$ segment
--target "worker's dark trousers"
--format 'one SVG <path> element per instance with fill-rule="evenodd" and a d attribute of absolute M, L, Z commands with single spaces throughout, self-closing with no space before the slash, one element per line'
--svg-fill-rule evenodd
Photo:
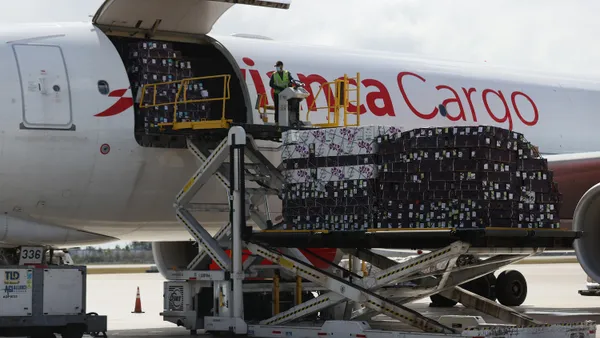
<path fill-rule="evenodd" d="M 274 102 L 275 114 L 275 122 L 278 123 L 279 121 L 279 96 L 278 94 L 274 94 L 273 98 Z"/>

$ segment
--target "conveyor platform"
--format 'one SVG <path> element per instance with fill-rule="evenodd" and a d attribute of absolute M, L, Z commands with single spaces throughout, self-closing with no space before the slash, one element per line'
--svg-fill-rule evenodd
<path fill-rule="evenodd" d="M 471 247 L 484 248 L 507 247 L 520 248 L 543 248 L 547 250 L 571 250 L 573 241 L 581 236 L 582 232 L 567 230 L 545 229 L 486 228 L 478 229 L 374 229 L 367 231 L 318 231 L 273 230 L 255 231 L 247 227 L 244 236 L 244 241 L 270 246 L 302 248 L 372 248 L 422 250 L 439 249 L 457 241 L 469 243 Z"/>

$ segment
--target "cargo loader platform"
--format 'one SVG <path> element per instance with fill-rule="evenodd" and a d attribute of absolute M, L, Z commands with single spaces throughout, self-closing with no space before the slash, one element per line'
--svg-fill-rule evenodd
<path fill-rule="evenodd" d="M 230 84 L 231 74 L 222 74 L 206 76 L 194 76 L 166 82 L 148 82 L 139 88 L 139 104 L 135 105 L 136 110 L 146 117 L 160 112 L 161 117 L 154 118 L 162 122 L 146 121 L 144 128 L 136 133 L 139 143 L 143 146 L 174 148 L 185 148 L 187 139 L 214 143 L 228 137 L 229 128 L 237 126 L 242 127 L 254 140 L 282 142 L 282 133 L 291 130 L 300 130 L 346 126 L 358 126 L 360 122 L 360 114 L 350 111 L 350 105 L 360 106 L 360 87 L 354 84 L 360 82 L 360 73 L 350 78 L 347 74 L 333 81 L 321 83 L 305 119 L 301 118 L 300 102 L 311 95 L 304 87 L 305 83 L 295 80 L 279 94 L 280 101 L 289 103 L 280 105 L 278 119 L 269 121 L 267 109 L 275 111 L 275 107 L 266 105 L 268 100 L 265 93 L 257 95 L 256 109 L 261 118 L 247 113 L 242 115 L 230 114 L 226 107 L 232 98 Z M 202 82 L 214 82 L 213 86 L 222 87 L 222 94 L 211 97 L 203 87 Z M 326 106 L 318 107 L 316 102 L 330 91 L 330 85 L 336 94 L 332 103 L 328 97 Z M 323 123 L 313 123 L 310 118 L 310 113 L 324 113 L 327 120 Z M 195 107 L 202 107 L 203 111 L 213 104 L 220 108 L 211 113 L 195 111 Z"/>
<path fill-rule="evenodd" d="M 472 248 L 489 248 L 502 247 L 525 248 L 544 248 L 544 250 L 571 250 L 573 246 L 573 241 L 582 236 L 582 232 L 568 230 L 542 229 L 491 228 L 477 229 L 370 229 L 366 231 L 338 231 L 316 230 L 274 230 L 254 231 L 250 228 L 246 228 L 244 235 L 245 241 L 268 246 L 295 248 L 369 248 L 423 250 L 439 249 L 458 241 L 467 242 Z"/>
<path fill-rule="evenodd" d="M 267 196 L 279 196 L 283 181 L 282 173 L 262 155 L 252 137 L 239 127 L 230 128 L 228 138 L 216 145 L 208 146 L 193 139 L 187 139 L 187 146 L 194 155 L 204 162 L 177 196 L 175 204 L 177 219 L 184 225 L 199 244 L 199 254 L 184 271 L 173 270 L 165 283 L 163 319 L 193 331 L 224 332 L 255 337 L 277 337 L 286 336 L 309 337 L 348 335 L 359 337 L 499 337 L 595 337 L 595 322 L 569 323 L 550 325 L 539 322 L 509 307 L 522 303 L 526 295 L 526 281 L 518 271 L 504 271 L 496 277 L 493 272 L 505 266 L 541 252 L 547 248 L 568 248 L 580 233 L 546 229 L 486 229 L 464 230 L 454 229 L 345 232 L 286 231 L 273 224 L 270 216 Z M 213 238 L 191 214 L 204 206 L 190 202 L 212 175 L 218 177 L 230 196 L 230 221 Z M 435 320 L 409 308 L 406 304 L 428 296 L 439 306 L 453 306 L 457 302 L 504 321 L 503 325 L 487 324 L 478 316 L 448 316 Z M 432 251 L 399 263 L 375 253 L 369 248 L 399 248 L 428 248 Z M 412 328 L 407 331 L 374 330 L 371 319 L 380 313 Z M 260 291 L 271 298 L 264 298 L 272 307 L 268 314 L 256 310 L 260 304 L 248 300 L 247 296 Z M 311 248 L 338 247 L 336 258 L 323 258 Z M 254 232 L 245 225 L 249 219 L 263 231 Z M 349 269 L 339 265 L 342 255 L 348 255 Z M 292 300 L 283 301 L 280 295 L 291 290 Z M 231 254 L 227 253 L 222 245 L 231 240 Z M 210 261 L 219 266 L 217 270 L 208 270 Z M 241 255 L 244 248 L 250 253 L 244 262 Z M 359 260 L 365 262 L 369 269 L 361 269 Z"/>
<path fill-rule="evenodd" d="M 188 148 L 187 143 L 189 139 L 195 142 L 207 142 L 213 145 L 217 139 L 217 143 L 226 138 L 230 128 L 219 128 L 193 129 L 189 129 L 171 130 L 167 130 L 160 132 L 148 132 L 138 135 L 139 141 L 143 146 L 150 146 L 164 148 Z M 296 127 L 269 125 L 251 124 L 239 123 L 231 122 L 230 127 L 240 126 L 244 128 L 253 140 L 281 142 L 283 132 L 290 130 L 295 130 L 316 129 L 309 126 L 300 127 Z"/>

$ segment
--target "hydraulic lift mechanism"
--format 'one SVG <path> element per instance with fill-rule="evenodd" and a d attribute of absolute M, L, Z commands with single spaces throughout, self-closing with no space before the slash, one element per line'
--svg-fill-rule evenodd
<path fill-rule="evenodd" d="M 495 301 L 465 289 L 461 285 L 488 275 L 501 268 L 556 245 L 568 246 L 574 238 L 556 231 L 518 229 L 514 231 L 496 231 L 492 229 L 466 233 L 455 230 L 439 229 L 432 241 L 431 232 L 414 230 L 358 233 L 312 232 L 294 232 L 279 230 L 269 219 L 267 197 L 276 195 L 283 184 L 282 174 L 260 151 L 253 138 L 242 126 L 230 128 L 227 138 L 215 146 L 188 138 L 188 147 L 203 163 L 177 196 L 175 205 L 177 217 L 186 227 L 199 244 L 199 254 L 185 271 L 172 271 L 164 285 L 164 319 L 193 331 L 222 332 L 259 337 L 311 337 L 348 335 L 358 337 L 475 337 L 595 337 L 595 322 L 550 325 L 539 322 Z M 189 203 L 213 174 L 217 176 L 230 195 L 230 221 L 213 238 L 191 214 L 208 206 Z M 434 295 L 438 295 L 502 320 L 505 324 L 488 324 L 479 316 L 443 316 L 436 321 L 406 306 L 413 301 Z M 349 271 L 328 260 L 326 268 L 318 268 L 310 261 L 311 249 L 333 247 L 348 255 L 351 261 L 358 259 L 369 263 L 370 273 L 360 272 L 356 263 Z M 375 253 L 370 248 L 401 246 L 414 247 L 419 243 L 434 243 L 428 252 L 400 263 Z M 256 319 L 253 313 L 244 313 L 245 308 L 261 305 L 244 302 L 245 297 L 254 293 L 272 294 L 269 315 Z M 397 321 L 390 331 L 388 322 L 373 320 L 382 314 Z M 262 231 L 254 232 L 245 225 L 249 217 Z M 281 301 L 280 292 L 293 292 L 293 300 Z M 211 259 L 221 270 L 206 270 Z M 252 253 L 244 262 L 242 255 L 244 248 Z M 222 247 L 228 242 L 231 249 L 231 258 Z M 520 238 L 517 246 L 507 244 L 516 237 Z M 267 260 L 273 265 L 256 264 Z M 289 305 L 281 312 L 284 303 Z"/>

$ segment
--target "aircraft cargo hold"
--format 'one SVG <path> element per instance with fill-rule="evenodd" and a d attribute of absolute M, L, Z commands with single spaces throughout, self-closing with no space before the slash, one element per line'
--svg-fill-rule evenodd
<path fill-rule="evenodd" d="M 173 102 L 185 102 L 177 106 L 177 117 L 183 121 L 192 121 L 196 122 L 207 118 L 211 107 L 206 103 L 186 103 L 183 98 L 192 99 L 208 98 L 208 92 L 203 86 L 202 81 L 194 80 L 183 82 L 179 80 L 192 79 L 194 74 L 191 60 L 182 57 L 181 52 L 174 50 L 172 42 L 143 41 L 128 44 L 128 56 L 129 65 L 127 70 L 131 82 L 136 103 L 141 107 L 137 112 L 140 127 L 143 121 L 144 132 L 158 130 L 159 124 L 173 122 L 175 111 Z"/>
<path fill-rule="evenodd" d="M 158 147 L 185 147 L 185 142 L 173 137 L 174 122 L 180 127 L 189 129 L 194 124 L 203 128 L 225 128 L 228 122 L 245 122 L 246 116 L 240 88 L 236 85 L 230 86 L 231 80 L 237 81 L 235 72 L 223 57 L 219 50 L 208 41 L 197 43 L 142 39 L 131 37 L 111 36 L 111 41 L 118 51 L 126 70 L 134 102 L 136 139 L 140 144 L 147 145 L 153 144 Z M 169 134 L 171 138 L 162 139 L 155 136 Z"/>

